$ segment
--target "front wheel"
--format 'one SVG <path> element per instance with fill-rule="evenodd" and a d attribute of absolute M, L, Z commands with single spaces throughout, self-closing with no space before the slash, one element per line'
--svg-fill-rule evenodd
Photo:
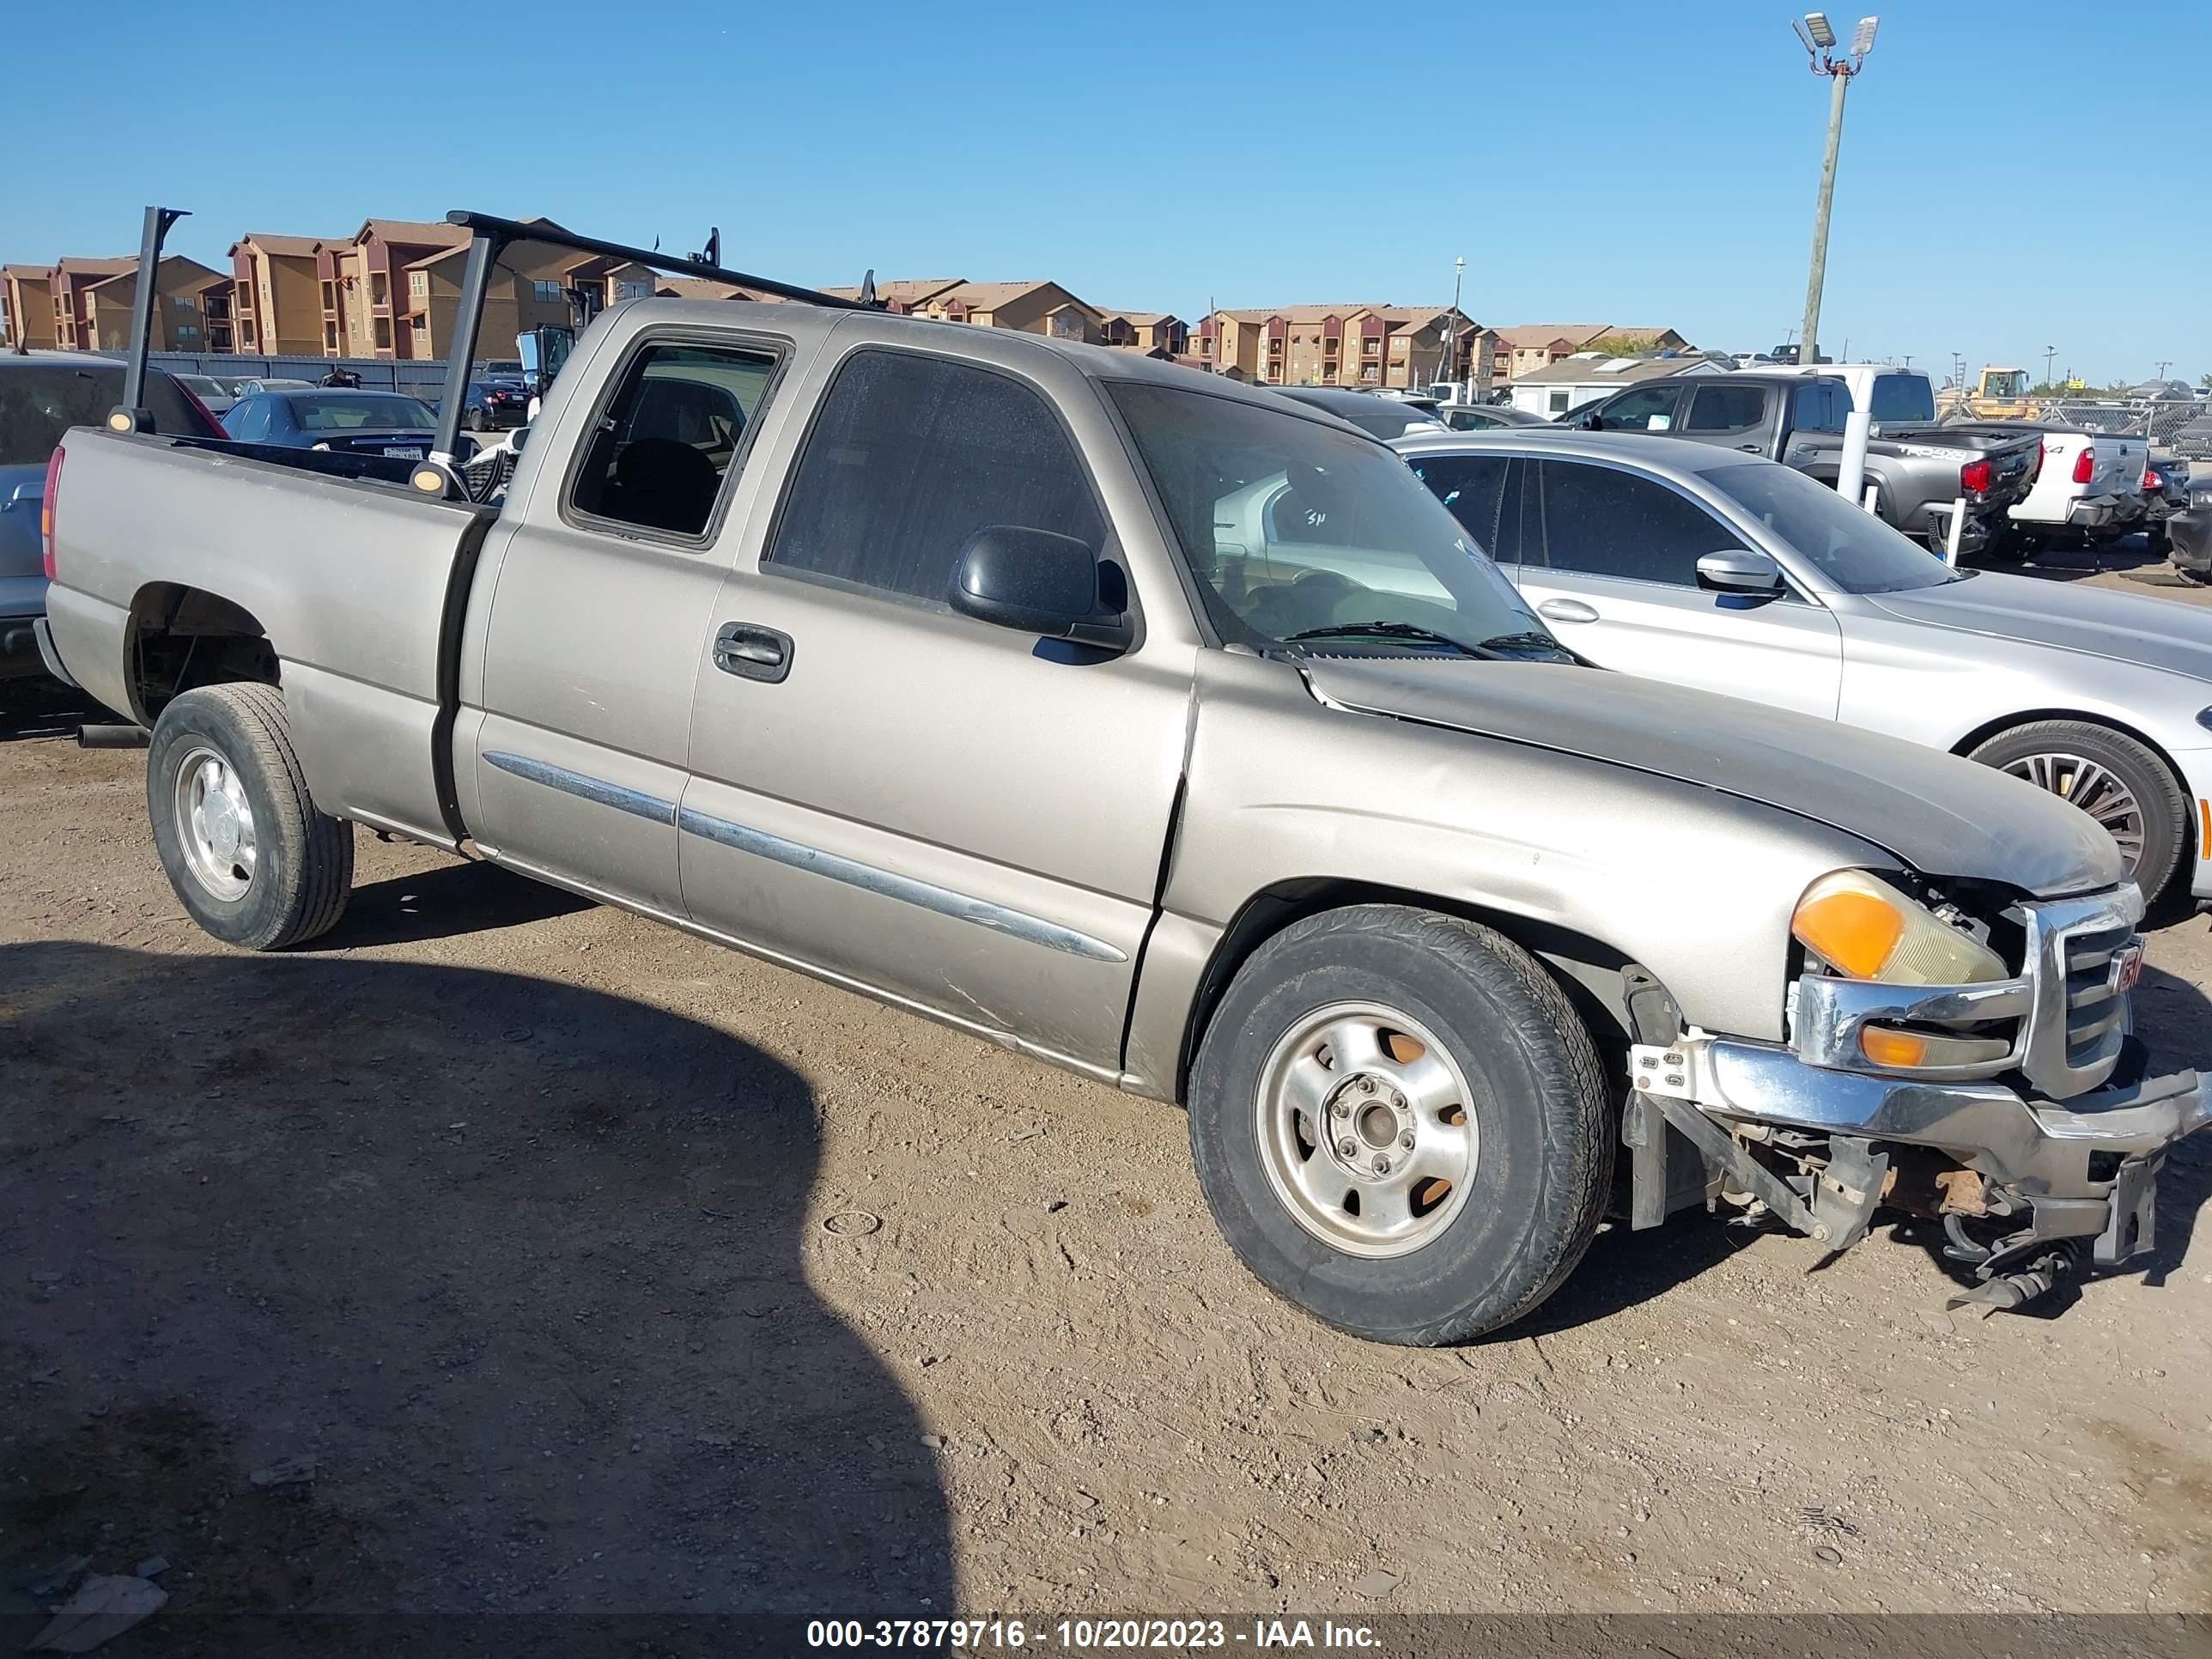
<path fill-rule="evenodd" d="M 196 921 L 217 939 L 250 950 L 269 951 L 312 939 L 332 927 L 343 912 L 350 886 L 354 850 L 350 825 L 318 810 L 308 793 L 279 690 L 259 684 L 225 684 L 185 691 L 167 704 L 155 723 L 148 753 L 148 799 L 155 848 L 175 893 Z"/>
<path fill-rule="evenodd" d="M 1615 1126 L 1603 1069 L 1585 1026 L 1543 966 L 1504 936 L 1480 925 L 1407 907 L 1366 905 L 1324 913 L 1296 924 L 1261 945 L 1239 970 L 1210 1023 L 1191 1079 L 1189 1128 L 1197 1174 L 1218 1225 L 1247 1267 L 1276 1293 L 1337 1328 L 1368 1339 L 1424 1346 L 1469 1339 L 1530 1312 L 1563 1281 L 1589 1245 L 1609 1187 Z"/>
<path fill-rule="evenodd" d="M 2156 898 L 2172 878 L 2188 839 L 2188 803 L 2177 781 L 2161 759 L 2144 744 L 2126 734 L 2084 721 L 2046 720 L 2021 726 L 1995 736 L 1972 751 L 1970 758 L 1997 768 L 2065 799 L 2087 812 L 2110 834 L 2121 852 L 2127 878 L 2137 883 L 2147 902 Z"/>

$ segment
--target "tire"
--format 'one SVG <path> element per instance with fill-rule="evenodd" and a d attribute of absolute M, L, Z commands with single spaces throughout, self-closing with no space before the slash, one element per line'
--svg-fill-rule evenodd
<path fill-rule="evenodd" d="M 2189 804 L 2179 783 L 2162 759 L 2142 742 L 2110 728 L 2083 721 L 2049 720 L 2029 723 L 2000 733 L 1971 751 L 1970 758 L 2003 769 L 2078 804 L 2112 830 L 2146 902 L 2155 900 L 2172 879 L 2189 838 Z M 2100 769 L 2125 790 L 2136 806 L 2132 815 L 2125 813 L 2099 778 L 2082 770 L 2084 765 Z"/>
<path fill-rule="evenodd" d="M 2146 546 L 2148 553 L 2154 558 L 2166 559 L 2170 556 L 2172 544 L 2167 526 L 2162 521 L 2149 529 L 2146 533 Z"/>
<path fill-rule="evenodd" d="M 1218 1227 L 1247 1267 L 1276 1294 L 1337 1328 L 1369 1340 L 1418 1346 L 1465 1340 L 1505 1325 L 1534 1310 L 1563 1282 L 1589 1246 L 1609 1190 L 1617 1117 L 1595 1046 L 1562 990 L 1535 959 L 1496 931 L 1406 906 L 1364 905 L 1323 913 L 1293 925 L 1258 948 L 1231 981 L 1209 1024 L 1191 1076 L 1189 1127 L 1195 1171 Z M 1404 1142 L 1388 1133 L 1391 1114 L 1424 1144 L 1392 1173 L 1402 1182 L 1419 1168 L 1432 1172 L 1396 1199 L 1367 1164 L 1396 1157 Z M 1313 1030 L 1347 1030 L 1377 1016 L 1387 1034 L 1376 1048 L 1346 1037 L 1347 1066 Z M 1270 1130 L 1287 1118 L 1279 1103 L 1292 1097 L 1312 1102 L 1310 1142 Z M 1363 1200 L 1366 1215 L 1297 1194 L 1340 1180 Z M 1441 1197 L 1436 1192 L 1437 1148 L 1458 1145 L 1468 1155 Z M 1403 1216 L 1407 1230 L 1393 1238 L 1382 1236 Z M 1338 1124 L 1319 1139 L 1321 1119 Z"/>
<path fill-rule="evenodd" d="M 354 851 L 351 826 L 318 810 L 309 795 L 281 694 L 271 685 L 237 683 L 198 688 L 178 696 L 161 712 L 152 732 L 148 760 L 148 800 L 156 850 L 173 890 L 188 913 L 212 937 L 247 950 L 269 951 L 310 939 L 331 929 L 343 914 L 351 884 Z"/>
<path fill-rule="evenodd" d="M 489 421 L 484 410 L 480 408 L 471 408 L 467 412 L 467 423 L 470 430 L 481 433 L 488 429 Z"/>

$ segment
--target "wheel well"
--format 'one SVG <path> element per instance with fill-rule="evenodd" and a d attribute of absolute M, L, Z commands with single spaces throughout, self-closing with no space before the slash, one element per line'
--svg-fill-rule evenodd
<path fill-rule="evenodd" d="M 2187 808 L 2184 814 L 2184 836 L 2179 855 L 2185 866 L 2202 850 L 2196 847 L 2197 817 L 2193 799 L 2185 778 L 2166 748 L 2146 733 L 2123 722 L 2076 710 L 2053 708 L 2015 713 L 1989 721 L 1959 740 L 1951 752 L 1966 758 L 1972 750 L 2002 733 L 2019 726 L 2047 720 L 2064 720 L 2100 727 L 2143 744 L 2157 757 L 2178 785 Z"/>
<path fill-rule="evenodd" d="M 1240 908 L 1217 944 L 1199 984 L 1179 1055 L 1175 1098 L 1186 1101 L 1189 1075 L 1199 1046 L 1229 984 L 1244 963 L 1267 940 L 1299 921 L 1325 911 L 1363 904 L 1399 904 L 1452 915 L 1492 927 L 1530 951 L 1550 969 L 1581 1015 L 1607 1063 L 1626 1066 L 1631 1025 L 1620 975 L 1628 958 L 1601 941 L 1564 927 L 1468 902 L 1387 885 L 1333 878 L 1309 878 L 1280 882 L 1254 894 Z"/>
<path fill-rule="evenodd" d="M 155 583 L 141 589 L 133 599 L 126 636 L 132 712 L 149 727 L 167 702 L 183 691 L 200 686 L 232 681 L 279 684 L 278 661 L 263 626 L 246 609 L 219 595 L 179 584 Z"/>

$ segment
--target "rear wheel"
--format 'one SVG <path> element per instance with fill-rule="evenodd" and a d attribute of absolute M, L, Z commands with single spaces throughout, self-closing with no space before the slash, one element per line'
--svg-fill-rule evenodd
<path fill-rule="evenodd" d="M 161 710 L 150 740 L 147 775 L 149 813 L 156 850 L 179 899 L 205 931 L 222 941 L 258 951 L 275 949 L 316 937 L 335 925 L 344 908 L 352 877 L 353 847 L 351 826 L 318 810 L 309 795 L 278 690 L 259 684 L 224 684 L 183 692 Z"/>
<path fill-rule="evenodd" d="M 467 412 L 467 425 L 471 431 L 481 433 L 488 429 L 489 422 L 485 410 L 480 407 L 472 407 Z"/>
<path fill-rule="evenodd" d="M 2156 898 L 2172 878 L 2188 839 L 2188 803 L 2175 777 L 2159 757 L 2136 738 L 2084 721 L 2048 720 L 2017 726 L 1980 744 L 1969 757 L 2022 779 L 2078 806 L 2106 829 L 2120 849 L 2129 878 L 2136 882 L 2147 901 Z"/>
<path fill-rule="evenodd" d="M 1328 912 L 1294 925 L 1258 949 L 1232 981 L 1210 1024 L 1191 1079 L 1190 1132 L 1196 1171 L 1218 1226 L 1250 1271 L 1278 1294 L 1337 1328 L 1371 1340 L 1426 1346 L 1468 1339 L 1510 1322 L 1536 1307 L 1567 1277 L 1592 1238 L 1610 1179 L 1614 1122 L 1602 1066 L 1587 1031 L 1557 983 L 1528 953 L 1488 927 L 1418 909 L 1376 904 Z"/>

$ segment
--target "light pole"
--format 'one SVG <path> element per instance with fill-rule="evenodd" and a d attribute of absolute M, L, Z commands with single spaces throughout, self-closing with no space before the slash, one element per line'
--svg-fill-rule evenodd
<path fill-rule="evenodd" d="M 1455 283 L 1451 313 L 1448 325 L 1450 345 L 1449 378 L 1455 380 L 1461 378 L 1462 372 L 1460 327 L 1461 323 L 1460 308 L 1462 289 L 1466 262 L 1462 256 L 1455 258 Z"/>
<path fill-rule="evenodd" d="M 2046 373 L 2045 385 L 2046 390 L 2052 389 L 2052 367 L 2055 358 L 2056 347 L 2052 345 L 2047 345 L 2045 349 L 2046 364 Z"/>
<path fill-rule="evenodd" d="M 1846 93 L 1850 80 L 1863 70 L 1864 60 L 1874 43 L 1879 17 L 1870 16 L 1860 19 L 1850 50 L 1839 57 L 1833 51 L 1838 40 L 1824 11 L 1812 11 L 1793 21 L 1793 27 L 1808 54 L 1808 66 L 1814 73 L 1829 76 L 1832 82 L 1831 109 L 1819 191 L 1799 362 L 1816 365 L 1819 359 L 1817 340 L 1832 204 Z"/>

